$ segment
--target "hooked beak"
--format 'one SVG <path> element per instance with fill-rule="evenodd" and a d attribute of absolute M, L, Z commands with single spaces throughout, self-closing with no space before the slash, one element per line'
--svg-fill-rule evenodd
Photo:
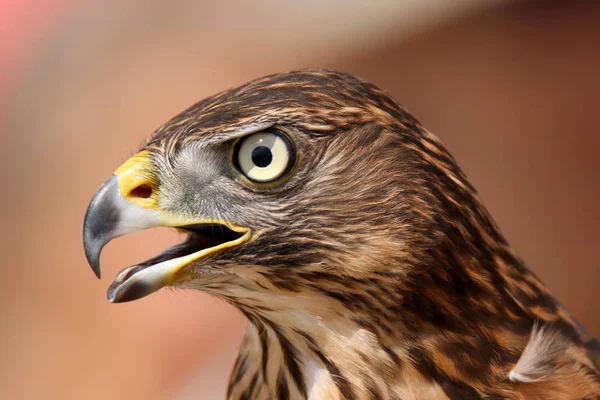
<path fill-rule="evenodd" d="M 177 281 L 182 269 L 193 262 L 211 253 L 241 244 L 250 238 L 250 229 L 235 226 L 226 221 L 200 217 L 176 215 L 162 210 L 158 204 L 159 183 L 148 151 L 142 151 L 125 162 L 97 191 L 91 201 L 86 212 L 83 229 L 83 238 L 84 250 L 89 264 L 99 279 L 101 275 L 99 258 L 103 248 L 112 239 L 153 227 L 173 227 L 189 234 L 185 241 L 166 250 L 157 256 L 125 269 L 118 274 L 108 290 L 108 300 L 115 303 L 136 300 Z"/>

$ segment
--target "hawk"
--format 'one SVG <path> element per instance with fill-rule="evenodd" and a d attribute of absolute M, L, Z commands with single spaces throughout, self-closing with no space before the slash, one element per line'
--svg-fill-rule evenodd
<path fill-rule="evenodd" d="M 172 227 L 187 234 L 185 240 L 150 259 L 122 270 L 108 289 L 108 301 L 116 303 L 139 299 L 165 286 L 196 289 L 215 295 L 238 308 L 249 321 L 228 385 L 228 399 L 600 399 L 600 341 L 587 333 L 513 252 L 460 168 L 438 139 L 379 87 L 342 72 L 308 69 L 266 76 L 198 102 L 155 131 L 137 154 L 125 162 L 96 192 L 86 213 L 83 231 L 84 251 L 93 270 L 100 277 L 99 254 L 106 243 L 114 238 L 152 227 Z"/>

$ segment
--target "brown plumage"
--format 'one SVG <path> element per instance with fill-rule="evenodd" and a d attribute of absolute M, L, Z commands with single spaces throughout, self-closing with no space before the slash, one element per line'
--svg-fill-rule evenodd
<path fill-rule="evenodd" d="M 163 213 L 246 227 L 252 235 L 242 243 L 212 251 L 185 265 L 173 279 L 159 284 L 139 274 L 135 285 L 126 283 L 132 276 L 177 253 L 135 266 L 121 273 L 111 287 L 112 301 L 133 300 L 165 285 L 203 290 L 224 299 L 241 310 L 248 319 L 248 327 L 229 382 L 228 399 L 600 399 L 600 343 L 577 323 L 512 251 L 458 165 L 436 137 L 378 87 L 346 74 L 322 70 L 302 70 L 264 77 L 199 102 L 158 129 L 143 146 L 152 167 L 143 173 L 149 193 L 138 198 L 151 198 Z M 270 129 L 281 131 L 292 142 L 293 162 L 282 176 L 269 183 L 252 182 L 241 174 L 235 159 L 238 138 Z M 86 218 L 86 251 L 96 269 L 89 246 L 96 204 L 94 199 Z"/>

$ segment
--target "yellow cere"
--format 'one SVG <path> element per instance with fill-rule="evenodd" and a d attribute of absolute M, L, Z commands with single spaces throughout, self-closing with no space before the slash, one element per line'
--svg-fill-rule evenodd
<path fill-rule="evenodd" d="M 115 171 L 119 184 L 120 195 L 124 198 L 139 206 L 146 208 L 151 208 L 156 206 L 158 200 L 157 195 L 157 184 L 153 174 L 153 170 L 154 166 L 149 157 L 149 152 L 145 150 L 136 154 L 126 161 Z"/>

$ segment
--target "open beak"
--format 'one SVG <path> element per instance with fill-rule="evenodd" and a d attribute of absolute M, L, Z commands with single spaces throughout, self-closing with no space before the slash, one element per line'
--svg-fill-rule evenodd
<path fill-rule="evenodd" d="M 155 169 L 147 151 L 142 151 L 125 162 L 97 191 L 91 201 L 86 212 L 83 229 L 83 241 L 86 257 L 96 276 L 100 278 L 100 264 L 99 260 L 102 249 L 112 239 L 153 227 L 173 227 L 188 234 L 185 241 L 166 250 L 157 256 L 138 264 L 128 267 L 118 274 L 108 290 L 108 301 L 113 302 L 124 302 L 138 299 L 176 282 L 181 270 L 187 265 L 212 253 L 241 244 L 250 238 L 250 229 L 235 226 L 226 221 L 198 217 L 177 215 L 161 210 L 158 204 L 159 183 L 154 171 Z"/>

